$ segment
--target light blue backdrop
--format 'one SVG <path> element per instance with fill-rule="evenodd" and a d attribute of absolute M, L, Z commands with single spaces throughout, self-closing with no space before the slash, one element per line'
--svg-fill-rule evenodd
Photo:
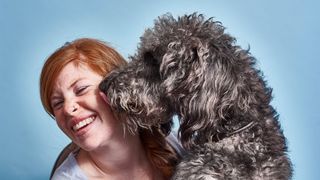
<path fill-rule="evenodd" d="M 238 44 L 246 48 L 250 45 L 252 54 L 259 60 L 258 64 L 264 73 L 270 85 L 274 90 L 274 97 L 273 104 L 280 114 L 280 120 L 288 141 L 291 158 L 295 167 L 294 179 L 309 180 L 315 180 L 320 179 L 319 167 L 320 157 L 320 125 L 319 121 L 320 93 L 319 77 L 320 73 L 319 52 L 320 32 L 319 25 L 319 3 L 311 0 L 274 0 L 256 1 L 252 0 L 232 1 L 203 0 L 199 1 L 175 0 L 165 0 L 154 2 L 146 0 L 142 1 L 128 1 L 70 0 L 66 1 L 32 0 L 27 1 L 5 0 L 0 0 L 0 117 L 1 121 L 0 130 L 0 179 L 48 179 L 51 167 L 57 155 L 68 140 L 56 126 L 55 121 L 49 118 L 42 108 L 39 98 L 38 84 L 40 71 L 46 57 L 56 49 L 66 42 L 82 37 L 92 37 L 108 41 L 125 57 L 135 52 L 136 46 L 145 28 L 151 26 L 156 17 L 167 12 L 171 12 L 175 15 L 180 15 L 197 11 L 209 17 L 213 16 L 227 27 L 226 31 L 230 33 L 238 39 Z"/>

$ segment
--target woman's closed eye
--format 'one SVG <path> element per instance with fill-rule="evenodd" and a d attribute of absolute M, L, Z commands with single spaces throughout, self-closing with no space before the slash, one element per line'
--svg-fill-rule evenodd
<path fill-rule="evenodd" d="M 56 100 L 52 102 L 52 108 L 55 109 L 60 109 L 58 108 L 62 107 L 62 105 L 64 101 L 62 100 Z"/>
<path fill-rule="evenodd" d="M 81 86 L 75 90 L 75 94 L 78 96 L 80 96 L 86 93 L 88 89 L 89 85 L 85 85 L 87 86 Z"/>

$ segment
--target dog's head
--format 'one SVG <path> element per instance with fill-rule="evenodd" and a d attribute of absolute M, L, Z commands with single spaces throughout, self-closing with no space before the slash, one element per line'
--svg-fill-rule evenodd
<path fill-rule="evenodd" d="M 238 46 L 234 45 L 235 39 L 224 32 L 224 28 L 220 23 L 196 14 L 183 16 L 176 19 L 168 14 L 162 16 L 156 21 L 154 27 L 145 31 L 138 48 L 138 52 L 132 57 L 128 65 L 111 73 L 101 84 L 100 89 L 106 93 L 113 108 L 120 113 L 125 113 L 132 127 L 148 127 L 161 124 L 165 124 L 167 131 L 171 126 L 166 123 L 171 121 L 172 115 L 177 114 L 180 121 L 180 131 L 181 139 L 185 147 L 189 147 L 194 142 L 200 143 L 210 141 L 214 133 L 226 131 L 232 123 L 230 119 L 234 116 L 250 110 L 250 104 L 255 100 L 251 94 L 255 83 L 264 83 L 255 76 L 258 72 L 251 68 L 255 64 L 255 59 L 249 55 L 248 51 L 243 50 Z M 248 80 L 247 76 L 254 78 Z M 246 118 L 240 116 L 236 119 Z M 252 81 L 252 86 L 247 84 Z"/>
<path fill-rule="evenodd" d="M 114 70 L 101 82 L 99 87 L 101 91 L 105 93 L 109 104 L 113 110 L 115 115 L 122 121 L 125 129 L 134 134 L 141 128 L 151 129 L 155 127 L 161 128 L 164 133 L 166 134 L 170 132 L 172 124 L 172 112 L 166 98 L 163 97 L 159 87 L 160 79 L 159 74 L 155 73 L 159 70 L 155 70 L 157 66 L 154 62 L 145 60 L 148 58 L 147 55 L 143 58 L 133 60 L 125 66 L 118 69 Z"/>

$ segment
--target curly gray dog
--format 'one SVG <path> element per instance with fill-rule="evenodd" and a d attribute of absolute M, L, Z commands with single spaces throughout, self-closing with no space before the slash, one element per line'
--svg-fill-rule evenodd
<path fill-rule="evenodd" d="M 220 23 L 211 19 L 206 19 L 201 15 L 195 14 L 182 16 L 176 19 L 169 14 L 163 15 L 156 20 L 153 28 L 147 29 L 142 37 L 137 53 L 131 58 L 131 62 L 126 66 L 114 71 L 100 84 L 100 88 L 107 96 L 113 109 L 126 118 L 126 128 L 135 133 L 139 128 L 149 128 L 161 125 L 164 132 L 169 133 L 171 126 L 172 116 L 177 114 L 180 124 L 179 133 L 181 141 L 187 153 L 178 165 L 173 178 L 181 180 L 190 179 L 266 179 L 270 180 L 291 179 L 292 175 L 292 166 L 287 154 L 286 140 L 280 126 L 277 113 L 270 103 L 272 96 L 272 89 L 267 86 L 262 74 L 255 66 L 256 60 L 250 53 L 235 44 L 236 40 L 228 34 L 224 32 L 225 28 Z"/>

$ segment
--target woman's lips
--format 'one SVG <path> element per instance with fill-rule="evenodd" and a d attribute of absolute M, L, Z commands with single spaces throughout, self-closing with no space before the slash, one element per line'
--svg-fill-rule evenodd
<path fill-rule="evenodd" d="M 81 136 L 85 134 L 90 128 L 91 127 L 90 125 L 95 121 L 96 117 L 97 116 L 91 116 L 89 117 L 84 119 L 73 126 L 72 125 L 72 129 L 75 135 L 77 136 Z"/>
<path fill-rule="evenodd" d="M 93 121 L 95 117 L 93 116 L 91 116 L 79 122 L 75 125 L 72 127 L 73 131 L 77 131 L 87 125 L 93 122 Z"/>

